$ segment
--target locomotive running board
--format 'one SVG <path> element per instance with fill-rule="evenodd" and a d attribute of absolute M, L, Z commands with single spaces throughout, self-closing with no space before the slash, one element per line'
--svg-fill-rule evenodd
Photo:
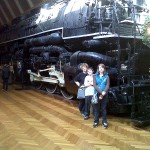
<path fill-rule="evenodd" d="M 99 35 L 101 34 L 98 32 L 96 33 L 88 34 L 75 36 L 69 36 L 63 37 L 64 40 L 69 39 L 73 39 L 78 38 L 87 37 Z"/>
<path fill-rule="evenodd" d="M 37 33 L 26 36 L 25 36 L 11 40 L 10 40 L 0 43 L 0 45 L 3 44 L 4 44 L 15 41 L 24 39 L 32 37 L 39 35 L 44 34 L 55 31 L 62 30 L 62 35 L 63 33 L 63 27 L 59 27 L 61 28 L 57 28 L 44 31 Z"/>
<path fill-rule="evenodd" d="M 93 37 L 93 39 L 97 39 L 108 38 L 127 38 L 130 39 L 128 38 L 132 39 L 136 38 L 137 39 L 142 39 L 142 36 L 125 36 L 116 34 L 113 34 L 109 35 L 101 35 Z"/>

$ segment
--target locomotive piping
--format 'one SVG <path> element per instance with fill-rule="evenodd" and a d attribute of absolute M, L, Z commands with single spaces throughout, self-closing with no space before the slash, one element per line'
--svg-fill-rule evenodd
<path fill-rule="evenodd" d="M 106 66 L 113 67 L 116 65 L 116 60 L 112 58 L 109 56 L 104 55 L 93 52 L 82 52 L 78 51 L 76 52 L 71 56 L 70 60 L 70 64 L 71 66 L 75 66 L 82 62 L 90 62 L 88 63 L 92 62 L 93 59 L 96 64 L 100 63 L 104 63 Z"/>
<path fill-rule="evenodd" d="M 48 53 L 52 52 L 56 52 L 63 53 L 61 52 L 66 52 L 68 51 L 64 48 L 59 46 L 50 45 L 52 46 L 43 47 L 45 46 L 37 47 L 33 47 L 29 49 L 30 54 L 33 53 L 31 54 L 35 54 L 43 52 L 50 52 Z"/>
<path fill-rule="evenodd" d="M 63 40 L 60 32 L 55 32 L 48 35 L 39 37 L 38 37 L 25 40 L 24 44 L 27 46 L 38 46 L 51 45 L 55 45 L 63 43 Z"/>

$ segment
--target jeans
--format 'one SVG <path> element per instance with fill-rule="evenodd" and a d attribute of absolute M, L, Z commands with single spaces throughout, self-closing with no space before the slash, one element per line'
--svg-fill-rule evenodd
<path fill-rule="evenodd" d="M 3 81 L 3 89 L 7 91 L 8 89 L 8 78 L 4 78 Z"/>
<path fill-rule="evenodd" d="M 86 96 L 85 99 L 85 110 L 84 114 L 85 116 L 89 116 L 90 115 L 90 111 L 91 101 L 92 96 Z"/>
<path fill-rule="evenodd" d="M 79 99 L 79 111 L 82 113 L 80 114 L 84 114 L 85 108 L 85 99 Z"/>
<path fill-rule="evenodd" d="M 107 112 L 106 108 L 108 100 L 106 99 L 108 99 L 108 95 L 105 95 L 102 100 L 99 99 L 98 104 L 94 104 L 93 107 L 94 119 L 94 123 L 99 123 L 100 109 L 101 107 L 102 115 L 102 123 L 107 123 L 107 116 L 106 118 Z M 98 96 L 99 97 L 99 93 Z"/>

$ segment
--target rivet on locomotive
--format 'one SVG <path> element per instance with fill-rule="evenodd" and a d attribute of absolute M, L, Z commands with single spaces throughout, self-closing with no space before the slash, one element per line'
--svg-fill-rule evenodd
<path fill-rule="evenodd" d="M 150 58 L 150 49 L 142 43 L 142 28 L 146 16 L 149 16 L 149 10 L 147 6 L 148 0 L 77 0 L 56 0 L 42 5 L 19 17 L 12 20 L 11 25 L 1 27 L 0 34 L 0 54 L 1 64 L 8 60 L 13 65 L 15 81 L 24 83 L 29 82 L 38 88 L 44 87 L 48 93 L 57 93 L 58 89 L 66 99 L 71 99 L 76 96 L 77 91 L 77 87 L 73 81 L 75 76 L 80 72 L 79 65 L 82 63 L 87 63 L 96 70 L 96 66 L 100 63 L 104 63 L 107 67 L 107 69 L 110 79 L 111 87 L 109 91 L 109 101 L 108 108 L 110 113 L 118 114 L 127 113 L 131 115 L 132 120 L 141 124 L 148 122 L 150 119 Z"/>

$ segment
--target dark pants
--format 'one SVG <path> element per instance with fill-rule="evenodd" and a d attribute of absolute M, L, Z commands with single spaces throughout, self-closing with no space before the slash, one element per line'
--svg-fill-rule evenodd
<path fill-rule="evenodd" d="M 82 113 L 80 114 L 84 114 L 85 108 L 85 99 L 79 99 L 79 111 Z"/>
<path fill-rule="evenodd" d="M 102 123 L 107 123 L 107 116 L 106 118 L 107 112 L 106 108 L 108 100 L 108 95 L 105 95 L 102 100 L 99 99 L 98 104 L 94 104 L 93 106 L 94 118 L 94 123 L 99 123 L 100 109 L 101 107 L 102 117 Z M 99 95 L 97 96 L 99 97 Z"/>
<path fill-rule="evenodd" d="M 91 101 L 92 96 L 86 96 L 85 99 L 85 110 L 84 114 L 85 116 L 89 116 L 90 115 L 90 111 Z"/>
<path fill-rule="evenodd" d="M 4 78 L 3 81 L 3 89 L 7 91 L 8 89 L 8 78 Z"/>

